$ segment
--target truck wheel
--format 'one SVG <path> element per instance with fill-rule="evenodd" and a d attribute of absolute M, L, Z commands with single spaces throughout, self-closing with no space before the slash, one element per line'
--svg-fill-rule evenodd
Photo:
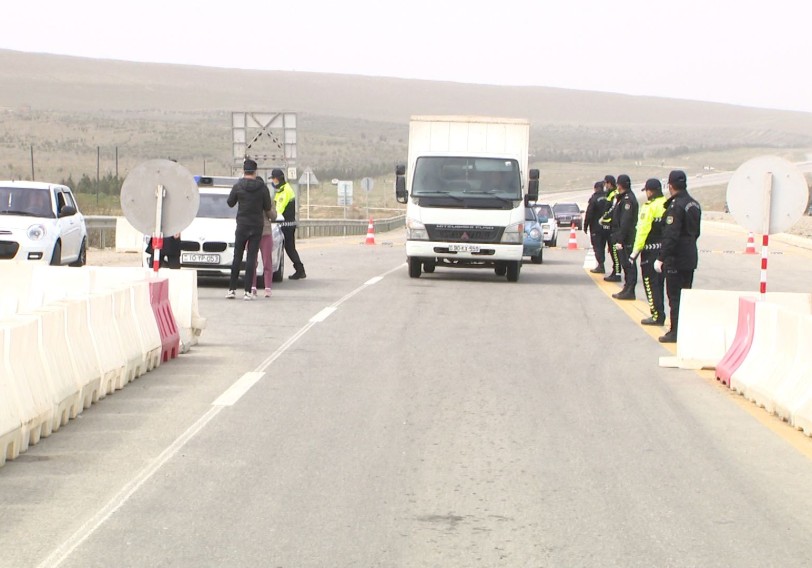
<path fill-rule="evenodd" d="M 410 257 L 407 259 L 408 265 L 409 276 L 412 278 L 419 278 L 421 274 L 422 263 L 419 258 Z"/>
<path fill-rule="evenodd" d="M 501 277 L 505 275 L 507 271 L 507 267 L 505 263 L 501 262 L 496 264 L 494 271 L 496 275 Z"/>
<path fill-rule="evenodd" d="M 509 262 L 507 265 L 507 280 L 510 282 L 516 282 L 518 281 L 521 268 L 521 261 L 516 261 L 514 262 Z"/>
<path fill-rule="evenodd" d="M 436 265 L 435 261 L 427 261 L 423 262 L 423 271 L 427 273 L 434 273 L 436 266 Z"/>

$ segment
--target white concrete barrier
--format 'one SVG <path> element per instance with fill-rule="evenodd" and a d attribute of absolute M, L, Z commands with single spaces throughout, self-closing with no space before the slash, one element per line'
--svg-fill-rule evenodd
<path fill-rule="evenodd" d="M 761 366 L 763 374 L 758 376 L 751 384 L 745 396 L 770 413 L 776 413 L 776 402 L 779 391 L 783 385 L 790 383 L 793 379 L 791 372 L 796 360 L 798 350 L 808 348 L 798 343 L 802 321 L 810 316 L 789 311 L 783 308 L 777 308 L 775 324 L 773 331 L 774 349 Z"/>
<path fill-rule="evenodd" d="M 0 361 L 0 402 L 0 466 L 4 465 L 7 459 L 12 460 L 16 458 L 22 450 L 23 446 L 27 447 L 27 439 L 24 444 L 23 438 L 22 417 L 19 404 L 16 399 L 16 387 L 9 368 L 5 365 L 4 361 Z M 6 327 L 0 326 L 0 346 L 4 346 L 7 332 Z"/>
<path fill-rule="evenodd" d="M 109 291 L 113 294 L 113 303 L 114 317 L 112 321 L 114 332 L 118 339 L 124 359 L 125 366 L 121 385 L 116 388 L 121 388 L 128 383 L 146 372 L 146 364 L 137 328 L 138 322 L 132 309 L 131 290 L 132 283 L 125 283 Z"/>
<path fill-rule="evenodd" d="M 143 234 L 134 228 L 125 217 L 116 217 L 116 235 L 115 246 L 116 252 L 135 252 L 142 253 L 146 246 L 143 239 Z"/>
<path fill-rule="evenodd" d="M 64 306 L 43 307 L 30 313 L 38 320 L 38 354 L 33 356 L 37 356 L 42 360 L 47 376 L 54 413 L 53 417 L 52 430 L 56 431 L 70 419 L 75 417 L 83 410 L 80 396 L 81 392 L 74 369 L 71 364 L 65 336 L 66 324 L 66 310 Z"/>
<path fill-rule="evenodd" d="M 676 357 L 663 357 L 660 361 L 661 366 L 687 369 L 714 368 L 727 352 L 735 336 L 738 319 L 738 302 L 740 297 L 760 297 L 757 292 L 690 289 L 683 291 L 681 297 L 677 349 Z M 764 300 L 804 314 L 812 313 L 812 294 L 798 293 L 767 293 Z"/>
<path fill-rule="evenodd" d="M 89 330 L 93 345 L 94 352 L 101 372 L 101 384 L 99 397 L 105 396 L 124 386 L 126 358 L 121 348 L 120 339 L 115 327 L 110 325 L 115 313 L 113 299 L 113 292 L 94 292 L 89 295 Z"/>
<path fill-rule="evenodd" d="M 812 348 L 812 316 L 800 316 L 798 324 L 798 334 L 796 340 L 796 349 L 791 367 L 786 374 L 786 378 L 776 391 L 774 398 L 774 412 L 783 419 L 794 424 L 793 417 L 801 412 L 808 401 L 812 401 Z"/>
<path fill-rule="evenodd" d="M 16 403 L 22 424 L 23 440 L 20 452 L 26 451 L 29 445 L 34 445 L 43 437 L 48 437 L 52 433 L 53 407 L 47 382 L 46 372 L 42 361 L 38 355 L 38 320 L 32 316 L 16 316 L 0 321 L 0 327 L 4 328 L 3 363 L 7 376 L 11 377 L 10 386 L 10 396 Z"/>
<path fill-rule="evenodd" d="M 66 314 L 65 327 L 65 337 L 70 357 L 69 361 L 74 370 L 81 396 L 83 407 L 88 408 L 94 403 L 106 395 L 101 386 L 102 371 L 96 356 L 92 338 L 89 332 L 90 325 L 89 316 L 89 298 L 77 298 L 69 299 L 54 304 L 55 307 L 64 307 Z"/>

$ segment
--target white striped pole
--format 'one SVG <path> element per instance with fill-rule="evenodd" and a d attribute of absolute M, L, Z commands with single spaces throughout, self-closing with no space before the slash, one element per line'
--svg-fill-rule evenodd
<path fill-rule="evenodd" d="M 760 289 L 761 299 L 764 300 L 765 298 L 767 287 L 767 274 L 769 239 L 769 234 L 764 234 L 762 238 L 762 252 L 760 282 Z"/>

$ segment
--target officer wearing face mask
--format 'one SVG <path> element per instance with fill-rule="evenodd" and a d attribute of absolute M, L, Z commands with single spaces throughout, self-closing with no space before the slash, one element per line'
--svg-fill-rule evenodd
<path fill-rule="evenodd" d="M 275 192 L 274 200 L 276 205 L 277 214 L 283 217 L 284 223 L 281 229 L 284 237 L 284 248 L 296 271 L 288 278 L 295 280 L 306 278 L 304 266 L 296 249 L 295 240 L 296 221 L 295 214 L 295 193 L 286 180 L 283 170 L 277 168 L 272 170 L 271 179 Z"/>

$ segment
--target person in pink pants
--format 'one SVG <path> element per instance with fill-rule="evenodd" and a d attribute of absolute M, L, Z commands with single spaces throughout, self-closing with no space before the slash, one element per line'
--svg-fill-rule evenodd
<path fill-rule="evenodd" d="M 276 216 L 276 210 L 273 205 L 271 211 L 266 212 L 261 239 L 259 245 L 260 255 L 263 265 L 263 276 L 265 288 L 264 293 L 266 298 L 271 296 L 271 288 L 273 272 L 272 255 L 273 244 L 272 223 Z M 255 298 L 257 295 L 257 273 L 255 269 L 253 278 L 251 292 Z"/>

